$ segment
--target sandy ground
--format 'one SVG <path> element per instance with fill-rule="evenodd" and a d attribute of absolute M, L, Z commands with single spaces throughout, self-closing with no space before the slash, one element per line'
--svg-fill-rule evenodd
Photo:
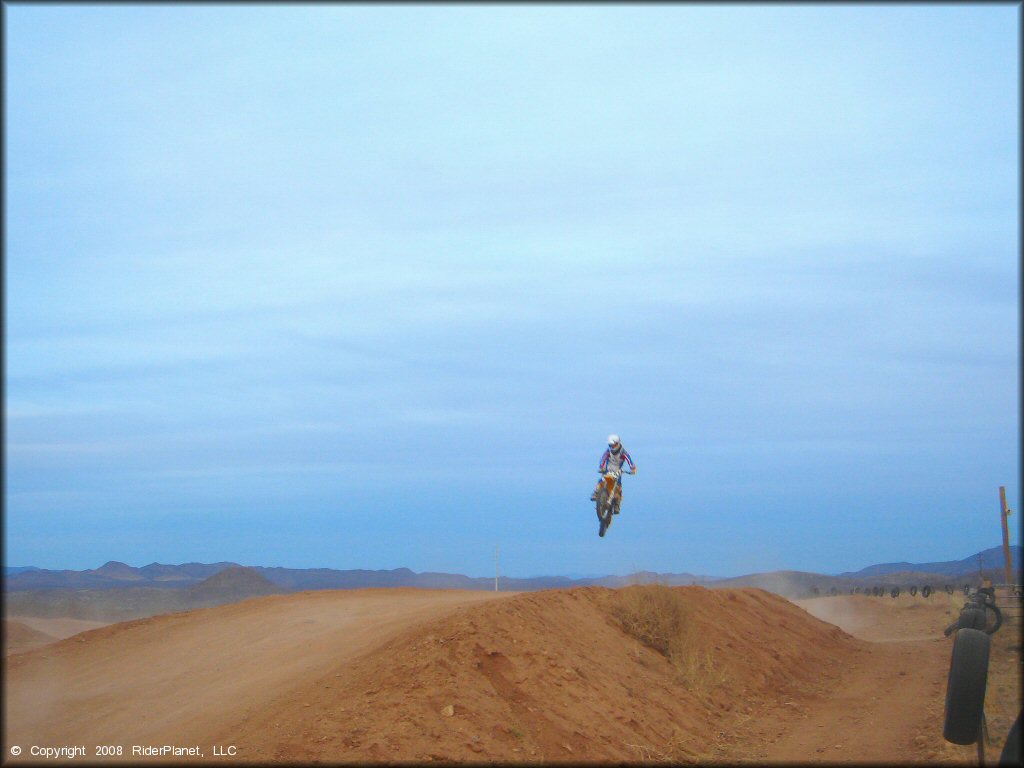
<path fill-rule="evenodd" d="M 122 746 L 122 758 L 131 758 L 132 746 L 195 746 L 208 759 L 257 762 L 367 761 L 568 762 L 606 761 L 931 763 L 975 763 L 975 748 L 949 745 L 940 737 L 951 642 L 941 631 L 958 614 L 961 599 L 837 596 L 792 603 L 757 589 L 715 590 L 683 586 L 693 627 L 692 672 L 684 677 L 665 658 L 626 635 L 608 612 L 612 591 L 600 588 L 508 593 L 392 589 L 314 592 L 258 598 L 243 603 L 111 625 L 9 656 L 5 661 L 5 757 L 13 744 L 25 750 L 9 764 L 32 761 L 30 745 L 83 745 L 90 759 L 99 745 Z M 986 709 L 992 737 L 1000 746 L 1020 706 L 1020 624 L 995 634 Z"/>

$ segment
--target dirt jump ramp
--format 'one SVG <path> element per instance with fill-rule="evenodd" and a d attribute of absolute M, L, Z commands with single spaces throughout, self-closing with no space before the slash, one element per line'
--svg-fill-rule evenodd
<path fill-rule="evenodd" d="M 233 758 L 245 762 L 345 762 L 434 760 L 482 762 L 697 760 L 710 756 L 722 735 L 749 719 L 760 703 L 784 701 L 787 695 L 818 686 L 837 661 L 865 656 L 870 645 L 779 597 L 757 589 L 709 590 L 699 587 L 661 587 L 674 595 L 682 640 L 666 653 L 624 626 L 622 608 L 639 587 L 614 590 L 598 587 L 513 594 L 486 592 L 396 589 L 313 592 L 256 598 L 241 603 L 111 625 L 6 659 L 6 744 L 83 744 L 92 759 L 94 745 L 122 745 L 122 760 L 138 745 L 198 745 L 207 760 L 215 747 L 233 747 Z"/>

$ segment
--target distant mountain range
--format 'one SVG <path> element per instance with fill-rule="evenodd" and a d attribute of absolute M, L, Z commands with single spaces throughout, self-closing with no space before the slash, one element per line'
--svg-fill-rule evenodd
<path fill-rule="evenodd" d="M 791 571 L 752 574 L 728 578 L 711 578 L 688 573 L 665 573 L 639 572 L 625 576 L 578 578 L 547 576 L 524 578 L 500 577 L 498 587 L 506 592 L 584 586 L 618 587 L 639 583 L 662 583 L 672 585 L 701 584 L 718 587 L 756 586 L 787 595 L 808 591 L 817 586 L 819 590 L 852 588 L 866 580 L 886 579 L 896 585 L 915 582 L 936 584 L 943 580 L 977 579 L 980 564 L 997 581 L 1002 581 L 1003 549 L 994 547 L 956 561 L 915 564 L 906 562 L 872 565 L 858 571 L 831 575 Z M 32 566 L 5 567 L 4 587 L 7 593 L 44 590 L 101 590 L 117 588 L 141 588 L 171 590 L 195 586 L 226 570 L 244 568 L 235 562 L 170 564 L 153 563 L 140 568 L 112 560 L 99 568 L 81 571 L 43 569 Z M 494 578 L 434 572 L 417 573 L 407 568 L 380 570 L 295 569 L 278 567 L 247 567 L 246 571 L 257 574 L 270 585 L 282 591 L 379 587 L 411 587 L 441 589 L 494 589 Z M 1013 545 L 1011 552 L 1016 572 L 1021 571 L 1022 547 Z"/>
<path fill-rule="evenodd" d="M 6 577 L 5 610 L 12 616 L 61 617 L 117 622 L 235 602 L 256 596 L 322 589 L 352 589 L 372 587 L 413 587 L 439 589 L 494 589 L 494 579 L 439 573 L 418 574 L 406 568 L 379 571 L 365 570 L 300 569 L 245 567 L 232 563 L 170 565 L 154 564 L 139 569 L 120 562 L 112 561 L 99 568 L 82 571 L 50 571 L 43 569 L 18 569 Z M 499 588 L 505 591 L 525 591 L 596 584 L 612 587 L 651 582 L 682 584 L 699 583 L 700 577 L 689 574 L 638 573 L 627 577 L 573 580 L 563 577 L 544 577 L 525 579 L 499 578 Z"/>
<path fill-rule="evenodd" d="M 5 567 L 4 572 L 5 576 L 13 575 L 29 571 L 42 570 L 34 566 L 23 566 L 21 567 Z"/>
<path fill-rule="evenodd" d="M 119 561 L 111 561 L 99 568 L 81 571 L 40 569 L 35 567 L 5 568 L 5 590 L 9 593 L 50 589 L 95 590 L 126 588 L 174 589 L 195 585 L 225 570 L 243 568 L 238 563 L 224 562 L 211 564 L 191 563 L 180 565 L 153 564 L 135 568 Z M 380 570 L 293 569 L 278 567 L 248 567 L 275 586 L 286 591 L 329 589 L 351 589 L 373 587 L 412 587 L 438 589 L 493 589 L 496 581 L 491 577 L 472 577 L 456 574 L 427 572 L 418 574 L 407 568 Z M 521 591 L 591 585 L 617 587 L 632 583 L 657 582 L 675 584 L 701 583 L 703 577 L 687 573 L 667 574 L 641 572 L 627 576 L 611 576 L 575 579 L 559 576 L 547 576 L 524 578 L 499 577 L 499 588 L 508 591 Z"/>
<path fill-rule="evenodd" d="M 288 591 L 274 585 L 254 569 L 237 566 L 229 566 L 202 580 L 177 589 L 137 585 L 140 580 L 127 577 L 128 573 L 122 569 L 111 568 L 108 572 L 120 571 L 124 575 L 123 586 L 99 589 L 79 588 L 30 589 L 6 593 L 6 609 L 8 615 L 47 617 L 64 617 L 113 622 L 125 621 L 159 614 L 191 610 L 236 602 L 253 597 L 284 593 Z"/>
<path fill-rule="evenodd" d="M 99 568 L 81 571 L 67 570 L 51 570 L 33 567 L 5 568 L 5 591 L 64 588 L 69 589 L 100 589 L 133 586 L 144 586 L 158 588 L 178 588 L 199 582 L 230 567 L 240 567 L 238 563 L 222 562 L 212 564 L 190 563 L 179 565 L 166 565 L 155 563 L 139 568 L 133 567 L 119 561 L 111 561 Z"/>
<path fill-rule="evenodd" d="M 838 577 L 861 578 L 873 578 L 903 572 L 930 573 L 953 577 L 963 575 L 977 574 L 979 570 L 1002 570 L 1004 566 L 1004 551 L 1001 546 L 987 549 L 958 561 L 936 562 L 913 564 L 906 562 L 882 564 L 869 566 L 858 571 L 839 574 Z M 1017 544 L 1010 547 L 1012 561 L 1016 570 L 1020 571 L 1022 547 Z"/>

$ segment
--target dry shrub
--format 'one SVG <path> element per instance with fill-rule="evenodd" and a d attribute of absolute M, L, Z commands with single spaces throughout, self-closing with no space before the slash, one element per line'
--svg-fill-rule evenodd
<path fill-rule="evenodd" d="M 701 759 L 702 754 L 689 746 L 690 740 L 676 728 L 664 747 L 657 747 L 645 744 L 627 744 L 626 746 L 635 751 L 641 763 L 696 764 L 700 764 L 707 761 Z"/>
<path fill-rule="evenodd" d="M 626 633 L 666 657 L 676 670 L 682 682 L 693 691 L 704 693 L 725 681 L 725 674 L 715 665 L 710 647 L 700 643 L 690 618 L 691 609 L 680 591 L 662 584 L 623 587 L 615 592 L 612 600 L 611 613 L 620 623 Z"/>
<path fill-rule="evenodd" d="M 662 585 L 627 586 L 616 591 L 614 595 L 611 612 L 628 634 L 670 659 L 674 648 L 682 638 L 688 625 L 687 619 L 690 608 L 680 596 L 669 587 Z"/>
<path fill-rule="evenodd" d="M 711 691 L 729 680 L 728 674 L 715 661 L 710 643 L 703 640 L 691 619 L 693 609 L 685 599 L 683 591 L 662 584 L 618 588 L 612 595 L 610 612 L 626 633 L 664 656 L 672 665 L 677 681 L 699 697 L 706 697 Z M 629 744 L 642 763 L 701 764 L 728 758 L 728 746 L 719 738 L 701 738 L 676 730 L 664 745 Z"/>

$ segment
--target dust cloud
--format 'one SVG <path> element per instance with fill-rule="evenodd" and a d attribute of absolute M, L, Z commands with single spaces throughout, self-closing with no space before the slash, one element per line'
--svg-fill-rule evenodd
<path fill-rule="evenodd" d="M 861 599 L 867 600 L 869 598 L 827 597 L 814 598 L 793 601 L 799 606 L 816 618 L 834 625 L 851 635 L 862 636 L 864 631 L 873 624 L 872 620 L 858 607 L 857 603 Z"/>

